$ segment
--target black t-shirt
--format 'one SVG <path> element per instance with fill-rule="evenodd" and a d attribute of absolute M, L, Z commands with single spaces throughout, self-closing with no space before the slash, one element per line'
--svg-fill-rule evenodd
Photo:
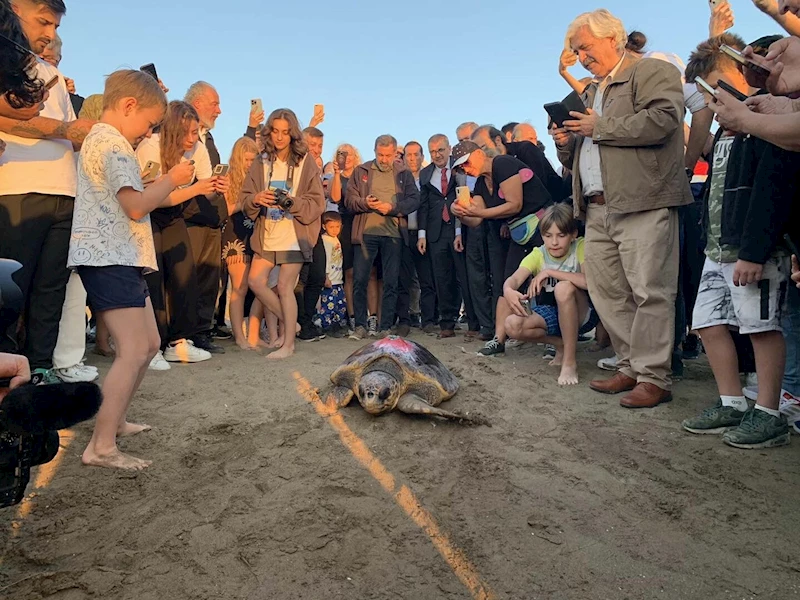
<path fill-rule="evenodd" d="M 523 183 L 523 205 L 521 211 L 516 215 L 501 219 L 512 221 L 535 213 L 544 207 L 552 203 L 551 197 L 539 178 L 535 176 L 533 170 L 527 165 L 515 157 L 508 155 L 502 155 L 494 158 L 492 166 L 492 178 L 494 189 L 491 194 L 483 176 L 477 180 L 474 190 L 474 195 L 482 197 L 487 207 L 491 208 L 499 206 L 505 203 L 505 199 L 501 194 L 500 185 L 513 176 L 520 175 Z"/>
<path fill-rule="evenodd" d="M 345 200 L 349 178 L 340 173 L 339 176 L 341 184 L 341 198 L 338 204 L 339 210 L 340 215 L 352 215 L 351 211 L 346 207 Z"/>
<path fill-rule="evenodd" d="M 505 144 L 507 154 L 515 157 L 530 167 L 534 173 L 542 182 L 549 193 L 553 201 L 558 202 L 565 198 L 562 178 L 557 174 L 543 152 L 533 143 L 526 141 L 519 142 L 510 142 Z"/>

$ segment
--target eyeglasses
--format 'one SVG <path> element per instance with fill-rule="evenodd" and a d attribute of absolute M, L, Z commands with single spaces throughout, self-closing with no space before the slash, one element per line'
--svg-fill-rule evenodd
<path fill-rule="evenodd" d="M 442 154 L 446 154 L 447 150 L 445 149 L 433 149 L 435 150 L 430 150 L 431 155 L 437 154 L 436 155 Z"/>

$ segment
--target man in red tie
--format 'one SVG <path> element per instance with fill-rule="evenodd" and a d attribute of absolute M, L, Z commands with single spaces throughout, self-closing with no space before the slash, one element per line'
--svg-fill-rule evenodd
<path fill-rule="evenodd" d="M 407 216 L 419 208 L 419 193 L 412 173 L 401 163 L 396 162 L 397 142 L 393 136 L 383 135 L 377 138 L 375 145 L 376 159 L 355 167 L 346 191 L 345 206 L 355 215 L 352 233 L 352 241 L 354 248 L 354 284 L 353 295 L 356 327 L 350 339 L 360 340 L 367 337 L 367 288 L 373 263 L 380 252 L 383 274 L 383 294 L 381 310 L 380 337 L 388 335 L 394 323 L 398 294 L 398 282 L 402 252 L 402 245 L 408 237 Z"/>
<path fill-rule="evenodd" d="M 420 172 L 420 208 L 418 213 L 419 229 L 417 248 L 421 254 L 428 254 L 433 262 L 434 276 L 440 311 L 440 338 L 454 338 L 454 330 L 463 297 L 469 304 L 469 292 L 467 284 L 465 258 L 463 253 L 455 250 L 455 238 L 462 235 L 461 226 L 448 207 L 456 200 L 456 188 L 460 185 L 466 185 L 466 177 L 459 184 L 450 164 L 451 148 L 447 136 L 438 133 L 430 138 L 428 146 L 432 162 Z M 467 337 L 475 337 L 479 331 L 470 331 Z"/>

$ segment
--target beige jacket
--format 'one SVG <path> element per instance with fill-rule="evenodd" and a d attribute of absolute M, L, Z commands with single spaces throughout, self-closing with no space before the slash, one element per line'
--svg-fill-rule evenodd
<path fill-rule="evenodd" d="M 298 184 L 293 206 L 288 211 L 293 217 L 293 222 L 300 249 L 306 262 L 311 262 L 313 249 L 317 242 L 321 229 L 321 216 L 326 206 L 319 168 L 311 157 L 307 156 L 303 166 L 301 178 Z M 250 170 L 244 181 L 241 195 L 244 214 L 256 222 L 250 241 L 252 250 L 259 255 L 263 255 L 261 242 L 264 231 L 264 217 L 260 216 L 261 207 L 254 204 L 255 196 L 266 188 L 264 173 L 265 161 L 260 154 L 254 161 Z"/>
<path fill-rule="evenodd" d="M 626 53 L 621 66 L 605 90 L 602 116 L 598 118 L 593 137 L 594 142 L 599 146 L 606 209 L 611 213 L 629 213 L 692 204 L 693 198 L 684 167 L 684 138 L 683 134 L 684 94 L 679 71 L 674 65 L 654 58 L 640 59 Z M 584 137 L 576 134 L 568 145 L 558 150 L 558 159 L 573 173 L 573 197 L 576 217 L 585 218 L 586 205 L 580 174 L 580 151 Z M 583 99 L 586 106 L 592 107 L 598 85 L 592 82 L 584 93 Z"/>

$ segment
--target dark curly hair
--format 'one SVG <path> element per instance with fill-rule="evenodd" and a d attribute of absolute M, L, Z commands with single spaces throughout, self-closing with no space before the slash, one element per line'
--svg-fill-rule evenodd
<path fill-rule="evenodd" d="M 29 42 L 23 31 L 17 15 L 11 8 L 8 0 L 0 0 L 0 94 L 4 95 L 11 107 L 16 109 L 32 106 L 41 102 L 45 95 L 44 82 L 36 76 L 35 66 L 37 58 L 28 50 Z"/>
<path fill-rule="evenodd" d="M 272 130 L 273 125 L 276 120 L 285 120 L 289 125 L 289 133 L 291 138 L 290 153 L 288 163 L 295 166 L 299 165 L 300 161 L 304 158 L 308 151 L 300 125 L 295 113 L 292 110 L 285 108 L 274 110 L 270 115 L 261 131 L 261 137 L 263 148 L 263 152 L 266 153 L 270 161 L 275 161 L 277 154 L 270 135 Z"/>

